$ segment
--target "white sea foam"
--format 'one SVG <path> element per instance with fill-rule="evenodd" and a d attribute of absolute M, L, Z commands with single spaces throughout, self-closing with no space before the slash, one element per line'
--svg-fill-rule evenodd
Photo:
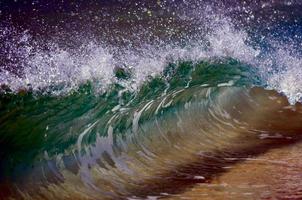
<path fill-rule="evenodd" d="M 289 51 L 283 50 L 284 49 L 280 49 L 276 52 L 275 57 L 275 72 L 270 75 L 268 79 L 268 86 L 270 89 L 274 89 L 286 95 L 287 96 L 290 103 L 293 104 L 297 102 L 302 100 L 302 59 L 299 58 L 290 54 Z"/>
<path fill-rule="evenodd" d="M 9 31 L 14 33 L 14 40 L 8 40 L 6 46 L 8 49 L 6 58 L 19 62 L 14 62 L 14 69 L 22 69 L 21 75 L 17 75 L 4 68 L 0 69 L 0 84 L 8 85 L 14 92 L 24 88 L 27 89 L 40 90 L 55 85 L 60 85 L 63 87 L 58 91 L 51 91 L 55 94 L 69 91 L 88 81 L 96 83 L 97 89 L 103 91 L 111 84 L 118 81 L 115 77 L 114 72 L 115 67 L 126 66 L 131 69 L 132 75 L 131 79 L 123 83 L 128 89 L 135 90 L 149 77 L 153 77 L 161 73 L 169 62 L 177 62 L 180 60 L 187 60 L 196 61 L 210 59 L 218 57 L 230 57 L 258 68 L 263 74 L 264 81 L 269 89 L 274 89 L 285 94 L 292 104 L 302 99 L 302 60 L 290 54 L 288 50 L 277 50 L 261 59 L 262 51 L 258 48 L 247 44 L 248 39 L 248 34 L 244 31 L 236 29 L 230 22 L 226 21 L 220 20 L 218 25 L 213 25 L 214 28 L 209 32 L 207 36 L 197 43 L 195 42 L 184 47 L 167 44 L 159 46 L 153 45 L 147 45 L 143 48 L 125 51 L 117 57 L 113 52 L 119 51 L 118 47 L 111 47 L 93 42 L 86 44 L 82 44 L 77 50 L 60 48 L 54 43 L 49 44 L 47 50 L 42 49 L 37 42 L 33 42 L 27 32 L 18 34 L 8 28 L 4 34 L 9 35 Z"/>

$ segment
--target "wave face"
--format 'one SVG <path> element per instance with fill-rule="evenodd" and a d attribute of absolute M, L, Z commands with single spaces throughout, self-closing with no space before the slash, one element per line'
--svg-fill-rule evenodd
<path fill-rule="evenodd" d="M 229 1 L 229 5 L 219 1 L 209 2 L 152 2 L 140 2 L 99 4 L 95 2 L 84 5 L 79 2 L 76 7 L 81 9 L 76 12 L 71 4 L 49 3 L 50 7 L 60 7 L 62 16 L 57 13 L 57 17 L 39 2 L 29 6 L 34 12 L 21 5 L 18 13 L 8 18 L 1 16 L 0 33 L 1 48 L 0 54 L 0 199 L 112 199 L 181 198 L 181 194 L 199 184 L 208 184 L 210 188 L 213 181 L 222 174 L 227 174 L 230 168 L 248 159 L 300 142 L 302 127 L 302 83 L 301 58 L 299 48 L 301 44 L 301 17 L 295 8 L 301 6 L 298 2 L 276 3 L 241 3 Z M 296 176 L 287 170 L 288 181 L 282 187 L 291 193 L 281 192 L 277 186 L 262 192 L 253 188 L 248 194 L 261 199 L 275 198 L 282 199 L 292 195 L 301 199 L 300 187 L 295 184 Z M 231 192 L 227 193 L 231 199 L 243 199 L 248 193 L 240 190 L 236 197 Z M 3 13 L 12 12 L 8 3 L 3 8 Z M 20 22 L 26 12 L 29 19 Z M 274 168 L 275 162 L 267 163 Z M 276 186 L 275 182 L 265 184 Z M 208 194 L 211 199 L 216 194 Z"/>

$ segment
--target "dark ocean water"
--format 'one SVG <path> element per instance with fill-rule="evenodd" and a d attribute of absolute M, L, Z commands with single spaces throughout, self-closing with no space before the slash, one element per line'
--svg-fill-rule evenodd
<path fill-rule="evenodd" d="M 299 144 L 302 130 L 302 78 L 301 39 L 302 35 L 301 14 L 302 4 L 298 1 L 230 1 L 226 3 L 222 1 L 79 1 L 75 2 L 55 1 L 0 1 L 0 85 L 0 199 L 136 199 L 177 198 L 199 184 L 214 184 L 216 178 L 228 173 L 230 168 L 247 159 L 254 158 Z M 260 192 L 252 189 L 248 194 L 251 199 L 283 199 L 289 197 L 297 199 L 302 198 L 300 185 L 296 183 L 289 169 L 285 174 L 288 178 L 283 187 L 288 188 L 289 193 L 281 193 L 273 188 Z M 227 193 L 226 198 L 243 199 L 248 193 L 241 191 Z M 205 195 L 210 199 L 217 199 L 215 191 Z M 268 175 L 259 165 L 254 171 Z M 206 192 L 194 194 L 194 199 L 200 199 Z M 264 162 L 275 170 L 274 162 Z M 297 149 L 289 158 L 298 157 Z M 238 182 L 238 187 L 246 183 Z"/>

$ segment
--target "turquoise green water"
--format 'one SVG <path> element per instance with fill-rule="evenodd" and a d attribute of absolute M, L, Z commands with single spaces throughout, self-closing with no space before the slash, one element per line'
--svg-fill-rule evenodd
<path fill-rule="evenodd" d="M 116 135 L 123 135 L 127 129 L 131 129 L 132 123 L 131 116 L 135 110 L 140 108 L 150 101 L 159 98 L 164 98 L 165 96 L 181 89 L 195 87 L 193 86 L 217 87 L 217 85 L 226 83 L 234 87 L 238 86 L 243 87 L 253 85 L 257 80 L 255 75 L 251 76 L 250 68 L 232 59 L 210 62 L 203 61 L 195 63 L 191 61 L 183 62 L 176 64 L 171 63 L 164 71 L 162 75 L 152 78 L 143 85 L 140 90 L 136 92 L 124 91 L 124 86 L 117 84 L 111 85 L 109 90 L 104 93 L 99 94 L 95 91 L 93 83 L 88 83 L 83 85 L 78 89 L 63 96 L 55 96 L 44 94 L 35 93 L 27 91 L 22 91 L 17 94 L 9 93 L 1 94 L 1 125 L 0 129 L 1 141 L 1 156 L 5 157 L 4 166 L 6 173 L 9 173 L 16 165 L 25 163 L 30 164 L 44 157 L 45 150 L 51 156 L 72 149 L 72 145 L 76 144 L 80 133 L 84 131 L 89 124 L 99 121 L 93 132 L 95 132 L 85 139 L 85 143 L 93 143 L 97 131 L 102 137 L 107 134 L 106 126 L 111 117 L 117 113 L 120 109 L 125 109 L 130 110 L 125 113 L 121 113 L 120 119 L 115 123 L 114 130 Z M 162 112 L 167 112 L 184 105 L 191 97 L 189 96 L 185 98 L 179 98 L 178 102 L 173 103 L 173 107 L 161 108 Z M 116 71 L 116 76 L 121 79 L 126 79 L 127 75 L 125 71 L 120 69 Z M 141 124 L 151 119 L 154 114 L 150 112 L 150 116 L 146 114 L 140 118 Z M 113 111 L 118 105 L 119 109 Z"/>
<path fill-rule="evenodd" d="M 207 168 L 211 163 L 219 169 L 226 164 L 214 161 L 224 156 L 234 156 L 233 152 L 244 155 L 261 153 L 274 146 L 274 134 L 281 134 L 280 146 L 288 142 L 286 138 L 296 138 L 296 133 L 301 130 L 301 121 L 297 110 L 288 114 L 277 115 L 283 107 L 290 106 L 285 98 L 273 91 L 263 90 L 261 78 L 255 68 L 230 58 L 201 61 L 182 61 L 168 64 L 161 74 L 149 78 L 136 90 L 131 91 L 123 85 L 123 81 L 131 80 L 131 70 L 119 68 L 115 70 L 115 76 L 119 81 L 109 86 L 105 93 L 96 90 L 97 83 L 90 81 L 67 93 L 56 95 L 47 92 L 61 89 L 60 85 L 55 85 L 36 91 L 27 91 L 11 92 L 7 90 L 1 94 L 0 132 L 1 140 L 1 186 L 4 196 L 9 197 L 29 199 L 51 198 L 53 192 L 56 199 L 94 199 L 100 196 L 104 199 L 112 199 L 129 197 L 136 195 L 143 197 L 149 194 L 156 195 L 167 192 L 174 193 L 195 182 L 195 176 L 200 175 L 205 177 L 201 181 L 208 179 L 218 172 L 215 167 Z M 201 160 L 200 169 L 186 171 L 190 163 L 194 163 Z M 278 125 L 283 119 L 292 120 L 290 125 Z M 199 159 L 202 154 L 211 155 L 209 160 Z M 173 172 L 187 175 L 179 179 Z M 166 185 L 161 185 L 159 180 Z"/>
<path fill-rule="evenodd" d="M 181 199 L 187 198 L 198 199 L 302 199 L 300 163 L 302 131 L 302 62 L 301 55 L 302 27 L 301 4 L 297 1 L 272 1 L 262 2 L 213 0 L 209 1 L 97 1 L 54 2 L 34 1 L 0 2 L 0 200 L 68 200 Z"/>

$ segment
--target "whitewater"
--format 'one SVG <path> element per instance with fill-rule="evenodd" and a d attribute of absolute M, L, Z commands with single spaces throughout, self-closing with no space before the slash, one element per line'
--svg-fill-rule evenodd
<path fill-rule="evenodd" d="M 174 4 L 159 1 L 154 5 L 134 3 L 124 9 L 117 6 L 121 11 L 114 13 L 110 7 L 92 18 L 103 25 L 75 32 L 71 31 L 70 25 L 57 33 L 51 33 L 52 27 L 40 36 L 38 30 L 22 29 L 9 19 L 0 22 L 1 59 L 0 67 L 0 199 L 148 199 L 165 198 L 178 199 L 187 195 L 193 199 L 200 199 L 202 194 L 206 194 L 205 199 L 223 198 L 240 199 L 249 197 L 259 199 L 301 198 L 300 184 L 296 184 L 300 162 L 289 161 L 289 166 L 283 164 L 299 155 L 302 125 L 302 64 L 300 48 L 301 33 L 292 27 L 300 26 L 295 18 L 294 25 L 282 24 L 287 17 L 278 6 L 290 7 L 296 3 L 256 3 L 258 7 L 243 5 L 234 6 L 221 3 L 198 2 L 192 3 L 185 2 Z M 265 176 L 271 171 L 261 171 L 261 164 L 267 166 L 274 174 L 264 183 L 259 177 L 246 188 L 243 181 L 230 188 L 218 181 L 219 188 L 215 190 L 217 178 L 227 182 L 238 175 L 252 180 L 238 165 L 249 171 L 248 162 L 257 162 L 255 173 Z M 265 20 L 257 15 L 258 9 L 272 11 L 271 18 Z M 251 24 L 256 18 L 258 23 L 269 27 L 264 30 L 253 29 Z M 282 187 L 276 183 L 282 170 L 287 179 Z M 244 13 L 245 23 L 231 16 L 231 12 Z M 284 158 L 274 152 L 282 149 L 286 152 L 295 149 Z M 89 37 L 94 30 L 101 36 Z M 189 192 L 193 187 L 201 193 Z M 275 160 L 267 160 L 271 156 L 276 156 Z M 293 29 L 293 33 L 283 32 Z M 86 9 L 76 15 L 82 15 Z M 91 8 L 91 13 L 98 12 Z"/>

